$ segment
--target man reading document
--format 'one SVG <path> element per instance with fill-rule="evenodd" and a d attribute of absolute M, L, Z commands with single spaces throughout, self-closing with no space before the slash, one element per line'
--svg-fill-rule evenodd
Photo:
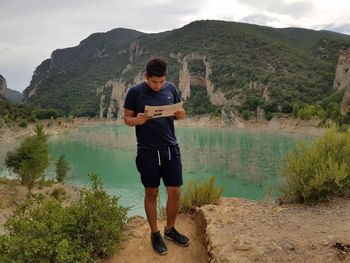
<path fill-rule="evenodd" d="M 151 241 L 153 249 L 158 253 L 162 255 L 167 254 L 167 247 L 157 226 L 157 202 L 158 190 L 161 178 L 166 187 L 168 196 L 166 210 L 167 222 L 164 232 L 164 237 L 173 241 L 180 246 L 187 246 L 190 240 L 185 236 L 179 233 L 175 228 L 175 221 L 179 207 L 180 197 L 180 187 L 183 183 L 182 176 L 182 164 L 179 146 L 176 139 L 174 125 L 174 120 L 185 119 L 185 112 L 174 84 L 166 81 L 166 75 L 167 63 L 160 59 L 152 59 L 146 64 L 145 81 L 131 88 L 127 94 L 124 105 L 124 122 L 130 126 L 135 126 L 137 142 L 137 150 L 136 165 L 141 177 L 141 181 L 145 189 L 144 205 L 151 232 Z"/>

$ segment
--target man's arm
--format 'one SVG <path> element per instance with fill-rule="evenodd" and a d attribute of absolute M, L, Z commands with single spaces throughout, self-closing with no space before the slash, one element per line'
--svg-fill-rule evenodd
<path fill-rule="evenodd" d="M 176 120 L 180 120 L 185 118 L 186 114 L 185 115 L 185 110 L 183 109 L 180 110 L 175 112 L 174 115 L 174 119 Z"/>
<path fill-rule="evenodd" d="M 149 118 L 148 116 L 143 113 L 138 113 L 135 117 L 135 112 L 131 110 L 125 109 L 124 107 L 124 121 L 126 125 L 131 126 L 141 125 L 145 123 Z"/>

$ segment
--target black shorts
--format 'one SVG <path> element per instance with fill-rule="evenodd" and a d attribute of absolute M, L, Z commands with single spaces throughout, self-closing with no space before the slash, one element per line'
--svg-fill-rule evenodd
<path fill-rule="evenodd" d="M 161 177 L 165 186 L 180 186 L 183 184 L 182 177 L 182 166 L 180 150 L 178 145 L 174 145 L 176 146 L 163 147 L 152 150 L 138 150 L 136 160 L 136 165 L 141 177 L 142 184 L 147 188 L 155 188 L 159 187 Z"/>

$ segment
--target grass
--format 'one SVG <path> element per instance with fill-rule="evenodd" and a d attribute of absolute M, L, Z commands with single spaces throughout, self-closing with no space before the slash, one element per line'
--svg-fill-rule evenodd
<path fill-rule="evenodd" d="M 223 192 L 223 188 L 215 186 L 215 182 L 216 178 L 213 176 L 204 182 L 200 182 L 192 180 L 187 181 L 184 186 L 182 191 L 180 203 L 180 211 L 185 212 L 193 211 L 197 207 L 199 207 L 208 204 L 218 204 L 221 196 Z"/>

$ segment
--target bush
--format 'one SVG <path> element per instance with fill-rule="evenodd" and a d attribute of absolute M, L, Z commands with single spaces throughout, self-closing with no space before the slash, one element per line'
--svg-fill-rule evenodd
<path fill-rule="evenodd" d="M 188 181 L 184 186 L 183 191 L 180 202 L 180 210 L 184 212 L 189 211 L 206 204 L 217 204 L 223 192 L 223 188 L 215 186 L 215 176 L 211 176 L 208 181 L 202 183 L 192 180 Z"/>
<path fill-rule="evenodd" d="M 265 102 L 262 106 L 263 110 L 266 112 L 277 112 L 278 110 L 278 106 L 277 102 L 273 101 L 271 102 Z"/>
<path fill-rule="evenodd" d="M 269 112 L 267 112 L 265 116 L 266 120 L 269 121 L 273 118 L 273 114 Z"/>
<path fill-rule="evenodd" d="M 63 182 L 67 174 L 70 169 L 70 168 L 66 160 L 64 159 L 65 155 L 63 153 L 59 158 L 55 164 L 56 166 L 56 178 L 58 182 Z"/>
<path fill-rule="evenodd" d="M 57 188 L 56 188 L 52 191 L 51 196 L 55 198 L 55 199 L 60 201 L 65 199 L 66 195 L 66 191 L 63 189 L 65 188 L 59 187 Z"/>
<path fill-rule="evenodd" d="M 282 111 L 283 113 L 287 113 L 288 114 L 293 112 L 293 108 L 294 108 L 292 104 L 289 102 L 283 102 L 282 105 Z"/>
<path fill-rule="evenodd" d="M 284 163 L 280 170 L 279 175 L 285 178 L 284 183 L 281 189 L 287 199 L 291 201 L 298 201 L 302 202 L 306 201 L 321 200 L 328 197 L 349 192 L 350 182 L 350 132 L 343 133 L 339 133 L 333 128 L 312 145 L 308 147 L 302 143 L 295 149 L 287 154 L 284 159 Z"/>
<path fill-rule="evenodd" d="M 18 125 L 20 126 L 18 127 L 25 128 L 28 126 L 28 122 L 24 120 L 22 120 L 21 123 L 20 121 Z"/>
<path fill-rule="evenodd" d="M 49 119 L 53 118 L 55 119 L 59 117 L 64 117 L 64 114 L 62 110 L 50 109 L 36 109 L 33 114 L 35 115 L 37 119 Z"/>
<path fill-rule="evenodd" d="M 245 110 L 242 112 L 242 116 L 245 120 L 249 120 L 250 116 L 250 111 L 249 110 Z"/>
<path fill-rule="evenodd" d="M 60 202 L 54 199 L 44 199 L 42 195 L 38 195 L 34 198 L 29 199 L 18 207 L 12 217 L 7 221 L 6 226 L 9 234 L 0 236 L 0 262 L 63 262 L 67 263 L 72 262 L 93 262 L 97 258 L 101 258 L 112 255 L 117 244 L 121 241 L 122 235 L 122 231 L 126 221 L 127 208 L 118 205 L 119 197 L 111 197 L 102 189 L 102 185 L 95 174 L 91 174 L 92 186 L 92 190 L 83 192 L 82 193 L 79 201 L 66 207 Z"/>
<path fill-rule="evenodd" d="M 48 147 L 46 143 L 46 136 L 44 133 L 42 125 L 36 125 L 36 136 L 29 137 L 25 138 L 18 148 L 11 152 L 8 152 L 5 162 L 7 167 L 15 172 L 19 177 L 23 185 L 27 186 L 27 187 L 30 192 L 34 184 L 39 178 L 44 178 L 44 173 L 45 169 L 49 166 L 49 158 Z"/>
<path fill-rule="evenodd" d="M 295 103 L 293 106 L 293 110 L 292 110 L 294 118 L 298 118 L 298 114 L 300 109 L 300 107 L 298 103 Z"/>

